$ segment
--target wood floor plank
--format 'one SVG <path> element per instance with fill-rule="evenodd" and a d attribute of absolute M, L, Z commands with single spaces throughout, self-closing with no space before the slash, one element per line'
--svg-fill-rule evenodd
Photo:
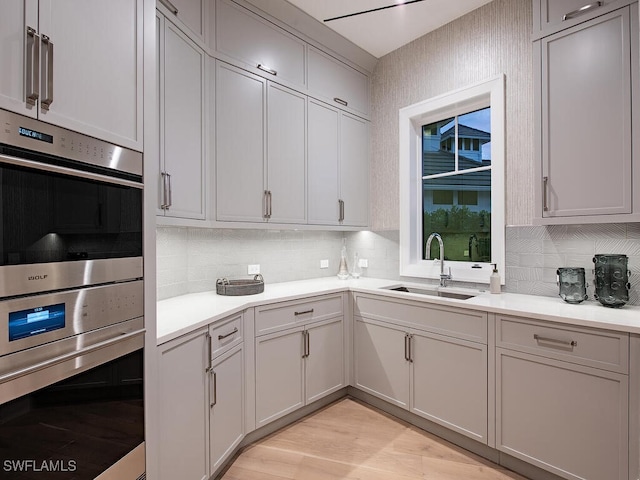
<path fill-rule="evenodd" d="M 255 443 L 242 452 L 223 476 L 222 480 L 459 480 L 527 480 L 522 477 L 445 441 L 416 427 L 353 399 L 345 398 Z"/>

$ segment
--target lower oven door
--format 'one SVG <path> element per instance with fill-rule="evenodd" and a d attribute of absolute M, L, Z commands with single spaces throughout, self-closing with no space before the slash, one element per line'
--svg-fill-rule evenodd
<path fill-rule="evenodd" d="M 105 341 L 104 332 L 92 342 L 90 337 L 82 340 L 84 347 L 73 353 L 67 353 L 30 366 L 3 373 L 0 380 L 0 478 L 48 480 L 116 479 L 121 480 L 137 480 L 145 477 L 144 450 L 143 348 L 143 317 L 111 326 L 113 335 Z M 18 357 L 14 363 L 22 363 Z"/>

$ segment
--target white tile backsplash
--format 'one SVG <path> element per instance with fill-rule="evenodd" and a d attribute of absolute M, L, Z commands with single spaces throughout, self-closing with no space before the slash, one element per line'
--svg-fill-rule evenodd
<path fill-rule="evenodd" d="M 158 299 L 164 299 L 183 294 L 214 290 L 216 278 L 247 278 L 247 264 L 259 264 L 266 282 L 281 282 L 336 275 L 338 268 L 343 237 L 346 241 L 350 267 L 356 250 L 360 257 L 368 260 L 368 267 L 362 269 L 362 276 L 417 282 L 422 280 L 399 277 L 399 234 L 397 230 L 377 232 L 343 232 L 319 231 L 219 229 L 204 229 L 180 227 L 158 227 L 157 232 L 157 283 Z M 598 253 L 621 253 L 629 256 L 630 279 L 631 287 L 629 304 L 640 305 L 640 224 L 614 224 L 610 225 L 510 226 L 506 229 L 506 254 L 505 291 L 510 292 L 557 297 L 556 268 L 566 266 L 583 267 L 586 271 L 589 298 L 593 302 L 593 254 Z M 321 270 L 319 262 L 324 259 L 329 259 L 329 268 Z M 426 280 L 422 283 L 434 284 L 436 280 Z M 486 288 L 482 283 L 475 287 Z"/>

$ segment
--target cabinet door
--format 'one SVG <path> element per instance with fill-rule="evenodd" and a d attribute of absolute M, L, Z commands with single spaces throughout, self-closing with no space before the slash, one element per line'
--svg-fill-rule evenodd
<path fill-rule="evenodd" d="M 205 8 L 205 0 L 171 0 L 165 3 L 161 0 L 159 0 L 157 4 L 165 4 L 172 14 L 188 28 L 197 37 L 204 42 L 205 40 L 206 23 Z M 171 4 L 175 9 L 170 8 Z"/>
<path fill-rule="evenodd" d="M 497 360 L 496 428 L 498 449 L 568 479 L 611 480 L 628 480 L 628 376 L 593 368 L 580 366 L 498 348 L 496 352 Z"/>
<path fill-rule="evenodd" d="M 310 224 L 333 225 L 338 224 L 339 212 L 338 171 L 339 145 L 339 126 L 340 112 L 323 104 L 310 99 L 308 105 L 308 184 L 307 189 L 308 211 L 308 220 Z"/>
<path fill-rule="evenodd" d="M 170 191 L 170 206 L 162 210 L 166 216 L 199 219 L 205 219 L 205 186 L 206 175 L 204 143 L 205 139 L 204 124 L 205 109 L 204 94 L 205 53 L 189 39 L 169 21 L 163 21 L 164 31 L 160 62 L 162 73 L 159 80 L 161 129 L 160 142 L 160 151 L 161 165 L 159 193 L 163 196 L 169 194 L 165 192 L 162 174 L 170 174 L 170 181 L 165 185 Z M 160 205 L 168 203 L 166 198 L 160 198 Z"/>
<path fill-rule="evenodd" d="M 354 359 L 356 387 L 405 409 L 409 409 L 409 365 L 407 345 L 408 341 L 408 336 L 405 331 L 380 323 L 372 323 L 355 316 L 355 346 Z"/>
<path fill-rule="evenodd" d="M 353 226 L 368 226 L 369 194 L 369 162 L 368 158 L 369 146 L 368 122 L 359 118 L 346 114 L 342 114 L 340 120 L 340 198 L 344 203 L 343 224 Z"/>
<path fill-rule="evenodd" d="M 411 371 L 412 388 L 411 397 L 411 411 L 432 421 L 486 444 L 488 423 L 487 396 L 487 346 L 440 335 L 413 332 L 411 340 L 411 357 L 413 361 Z"/>
<path fill-rule="evenodd" d="M 208 430 L 208 376 L 205 370 L 208 363 L 206 329 L 180 338 L 160 347 L 159 369 L 158 412 L 160 438 L 158 457 L 160 478 L 167 480 L 183 479 L 188 480 L 199 480 L 208 478 L 206 449 Z"/>
<path fill-rule="evenodd" d="M 305 361 L 305 391 L 306 405 L 343 387 L 345 383 L 344 365 L 343 316 L 326 323 L 307 327 L 307 355 Z"/>
<path fill-rule="evenodd" d="M 215 360 L 210 371 L 210 395 L 209 400 L 210 410 L 210 476 L 219 468 L 242 439 L 244 434 L 244 384 L 243 345 L 239 345 Z"/>
<path fill-rule="evenodd" d="M 299 408 L 304 405 L 303 388 L 303 358 L 304 342 L 303 327 L 256 338 L 256 427 L 260 427 Z"/>
<path fill-rule="evenodd" d="M 369 80 L 367 76 L 351 67 L 310 46 L 308 46 L 308 76 L 309 92 L 320 99 L 340 108 L 346 108 L 365 116 L 369 114 Z"/>
<path fill-rule="evenodd" d="M 596 15 L 604 13 L 602 10 L 611 4 L 622 3 L 615 0 L 606 0 L 598 2 L 591 2 L 587 0 L 537 0 L 533 2 L 534 10 L 534 30 L 538 29 L 541 34 L 550 34 L 565 28 L 573 26 L 577 23 L 586 21 Z"/>
<path fill-rule="evenodd" d="M 28 27 L 37 35 L 38 23 L 37 0 L 3 2 L 0 18 L 0 66 L 0 108 L 10 110 L 27 116 L 36 117 L 38 108 L 26 104 L 26 96 L 35 92 L 32 81 L 38 82 L 37 73 L 38 58 L 32 58 L 35 54 L 34 43 L 36 39 L 35 34 L 27 35 Z"/>
<path fill-rule="evenodd" d="M 306 118 L 306 97 L 295 92 L 275 84 L 269 83 L 268 90 L 268 100 L 267 143 L 268 147 L 267 162 L 267 188 L 270 193 L 270 221 L 277 223 L 306 223 L 306 130 L 305 126 Z"/>
<path fill-rule="evenodd" d="M 41 120 L 74 130 L 134 149 L 142 150 L 142 90 L 143 0 L 115 0 L 107 2 L 87 2 L 83 0 L 39 0 L 39 28 L 41 36 L 49 37 L 53 46 L 53 55 L 48 54 L 49 49 L 44 42 L 40 51 L 42 68 L 52 63 L 52 79 L 47 81 L 43 71 L 39 116 Z M 42 107 L 47 99 L 52 100 L 48 110 Z"/>
<path fill-rule="evenodd" d="M 265 154 L 265 119 L 266 80 L 218 61 L 216 68 L 216 151 L 217 219 L 221 221 L 236 221 L 263 222 L 265 196 L 264 192 L 265 178 L 264 166 Z"/>
<path fill-rule="evenodd" d="M 261 75 L 280 82 L 282 81 L 295 87 L 302 87 L 306 85 L 305 78 L 305 44 L 294 36 L 250 12 L 246 9 L 228 0 L 218 0 L 216 7 L 216 50 L 223 54 L 239 60 L 248 68 Z"/>
<path fill-rule="evenodd" d="M 628 8 L 623 8 L 542 40 L 542 141 L 543 177 L 543 217 L 564 217 L 630 213 L 632 200 L 631 145 L 630 21 Z"/>

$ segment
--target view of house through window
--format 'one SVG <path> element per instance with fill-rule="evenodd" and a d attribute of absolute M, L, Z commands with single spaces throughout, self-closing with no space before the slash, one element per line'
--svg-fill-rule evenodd
<path fill-rule="evenodd" d="M 445 260 L 463 261 L 478 263 L 491 261 L 491 143 L 490 107 L 481 109 L 435 122 L 422 126 L 422 174 L 423 240 L 427 239 L 432 232 L 441 234 L 445 247 Z M 440 258 L 438 242 L 432 242 L 430 258 Z M 422 259 L 427 259 L 425 245 L 423 241 Z"/>

